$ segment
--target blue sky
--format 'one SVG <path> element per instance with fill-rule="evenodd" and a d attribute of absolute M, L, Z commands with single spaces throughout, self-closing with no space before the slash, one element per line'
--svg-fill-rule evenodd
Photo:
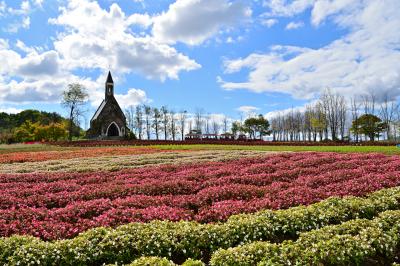
<path fill-rule="evenodd" d="M 0 60 L 0 110 L 11 112 L 29 108 L 66 113 L 60 106 L 61 93 L 68 83 L 79 82 L 88 89 L 90 96 L 87 115 L 89 120 L 103 96 L 106 73 L 111 68 L 115 83 L 117 98 L 123 107 L 145 103 L 155 106 L 165 105 L 177 111 L 184 110 L 193 111 L 197 108 L 203 108 L 206 113 L 223 114 L 235 118 L 252 113 L 273 114 L 293 107 L 300 109 L 317 98 L 319 93 L 327 88 L 350 97 L 360 97 L 368 92 L 378 95 L 388 94 L 395 100 L 400 93 L 400 19 L 398 15 L 400 1 L 396 0 L 287 0 L 180 0 L 172 1 L 122 0 L 118 1 L 104 0 L 95 1 L 85 0 L 21 0 L 0 1 Z"/>

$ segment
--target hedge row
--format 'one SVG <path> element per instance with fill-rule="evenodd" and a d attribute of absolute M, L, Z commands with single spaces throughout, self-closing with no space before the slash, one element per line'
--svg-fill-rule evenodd
<path fill-rule="evenodd" d="M 297 241 L 285 241 L 280 244 L 275 244 L 267 242 L 257 242 L 233 248 L 218 251 L 213 254 L 210 265 L 214 266 L 231 265 L 249 266 L 258 265 L 262 266 L 273 265 L 388 265 L 393 261 L 396 254 L 399 250 L 400 242 L 400 210 L 395 211 L 388 211 L 381 213 L 378 217 L 373 220 L 359 219 L 352 220 L 339 225 L 329 226 L 308 232 L 301 233 Z"/>
<path fill-rule="evenodd" d="M 33 265 L 37 264 L 46 265 L 99 265 L 105 263 L 128 263 L 143 256 L 153 256 L 164 257 L 178 263 L 183 263 L 187 258 L 198 259 L 207 262 L 210 258 L 212 253 L 221 248 L 225 249 L 257 241 L 264 241 L 279 242 L 289 239 L 295 240 L 301 232 L 308 231 L 333 224 L 337 224 L 357 218 L 371 219 L 382 211 L 399 209 L 400 187 L 385 189 L 371 194 L 366 198 L 347 197 L 343 198 L 332 198 L 307 206 L 301 206 L 284 210 L 259 212 L 255 214 L 244 214 L 232 216 L 226 223 L 206 224 L 201 224 L 183 221 L 179 222 L 155 221 L 148 223 L 136 223 L 120 226 L 115 229 L 107 228 L 97 228 L 89 230 L 72 239 L 46 242 L 34 237 L 26 236 L 14 236 L 6 238 L 0 238 L 0 264 L 10 264 Z"/>
<path fill-rule="evenodd" d="M 177 145 L 200 144 L 236 145 L 265 146 L 395 146 L 398 142 L 384 141 L 371 141 L 359 142 L 327 141 L 318 142 L 304 141 L 274 141 L 252 140 L 187 140 L 183 141 L 163 140 L 81 140 L 71 142 L 65 141 L 51 142 L 47 142 L 47 144 L 62 146 L 90 147 L 103 146 L 121 146 L 130 145 L 137 146 L 160 145 Z"/>
<path fill-rule="evenodd" d="M 124 266 L 176 266 L 179 264 L 176 264 L 172 261 L 167 259 L 167 258 L 156 257 L 152 256 L 154 257 L 142 257 L 138 259 L 137 259 L 131 263 Z M 203 262 L 196 260 L 189 259 L 183 263 L 182 266 L 206 266 Z M 118 264 L 111 264 L 107 266 L 118 266 Z"/>

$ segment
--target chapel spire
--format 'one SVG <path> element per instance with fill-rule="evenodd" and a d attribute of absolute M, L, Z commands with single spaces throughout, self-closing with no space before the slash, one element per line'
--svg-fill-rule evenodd
<path fill-rule="evenodd" d="M 107 78 L 105 85 L 105 98 L 106 100 L 114 95 L 114 84 L 111 73 L 109 70 Z"/>

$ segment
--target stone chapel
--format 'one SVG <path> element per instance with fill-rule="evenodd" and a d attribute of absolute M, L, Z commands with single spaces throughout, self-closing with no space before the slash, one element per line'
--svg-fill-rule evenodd
<path fill-rule="evenodd" d="M 100 105 L 90 121 L 90 128 L 87 133 L 88 138 L 107 139 L 122 139 L 126 137 L 128 132 L 126 124 L 126 118 L 123 112 L 114 96 L 114 83 L 110 72 L 109 70 L 105 86 L 105 98 Z"/>

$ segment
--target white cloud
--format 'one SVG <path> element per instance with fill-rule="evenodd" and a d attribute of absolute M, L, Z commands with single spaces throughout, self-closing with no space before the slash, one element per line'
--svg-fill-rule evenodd
<path fill-rule="evenodd" d="M 296 113 L 296 112 L 300 112 L 304 113 L 306 110 L 306 105 L 301 105 L 303 106 L 297 106 L 289 108 L 277 110 L 272 111 L 265 114 L 266 119 L 270 120 L 279 116 L 284 116 L 290 114 L 291 112 Z"/>
<path fill-rule="evenodd" d="M 158 42 L 151 36 L 138 37 L 130 28 L 133 24 L 146 27 L 151 23 L 150 16 L 134 14 L 127 17 L 117 4 L 112 4 L 109 11 L 103 9 L 95 2 L 71 0 L 67 7 L 62 9 L 61 15 L 54 19 L 50 19 L 48 22 L 66 27 L 68 32 L 60 35 L 54 44 L 56 50 L 64 60 L 64 63 L 68 69 L 81 68 L 93 68 L 106 69 L 110 64 L 112 69 L 125 73 L 138 73 L 148 78 L 164 80 L 168 78 L 177 79 L 181 71 L 188 71 L 200 68 L 199 64 L 180 53 L 174 48 Z"/>
<path fill-rule="evenodd" d="M 260 108 L 254 106 L 250 106 L 246 105 L 247 106 L 241 106 L 235 109 L 237 110 L 244 113 L 251 113 L 256 111 L 260 109 Z"/>
<path fill-rule="evenodd" d="M 45 0 L 35 0 L 33 1 L 36 6 L 41 7 L 42 7 L 42 5 L 44 1 Z"/>
<path fill-rule="evenodd" d="M 5 108 L 0 108 L 0 113 L 2 112 L 10 114 L 15 114 L 19 113 L 23 111 L 23 109 L 19 109 L 14 107 L 7 107 Z"/>
<path fill-rule="evenodd" d="M 182 42 L 191 45 L 197 45 L 202 43 L 209 38 L 216 34 L 222 29 L 231 27 L 239 22 L 249 18 L 251 15 L 251 10 L 240 1 L 230 2 L 227 0 L 178 0 L 170 5 L 168 11 L 161 14 L 154 18 L 154 23 L 152 32 L 156 39 L 162 42 L 171 43 Z"/>
<path fill-rule="evenodd" d="M 39 77 L 43 75 L 47 75 L 53 77 L 59 73 L 59 59 L 58 54 L 54 51 L 50 51 L 40 54 L 35 53 L 31 53 L 26 57 L 21 59 L 19 66 L 16 68 L 16 72 L 19 76 L 28 77 Z"/>
<path fill-rule="evenodd" d="M 288 0 L 266 0 L 263 5 L 269 10 L 262 15 L 265 17 L 291 17 L 301 13 L 308 9 L 311 9 L 311 20 L 312 24 L 317 26 L 331 15 L 337 15 L 338 13 L 351 14 L 362 8 L 363 5 L 368 2 L 372 2 L 370 0 L 302 0 L 286 1 Z"/>
<path fill-rule="evenodd" d="M 7 7 L 6 3 L 3 1 L 1 2 L 0 3 L 0 16 L 5 16 L 10 17 L 12 18 L 10 23 L 8 24 L 4 24 L 2 28 L 3 31 L 10 33 L 16 33 L 21 29 L 29 29 L 30 25 L 30 19 L 29 15 L 33 10 L 29 1 L 22 1 L 19 8 L 17 8 Z"/>
<path fill-rule="evenodd" d="M 60 16 L 49 20 L 49 22 L 64 27 L 64 32 L 59 32 L 54 42 L 54 50 L 43 51 L 43 47 L 30 47 L 20 40 L 16 41 L 15 47 L 26 55 L 21 54 L 11 48 L 7 40 L 0 39 L 0 101 L 6 103 L 50 102 L 55 103 L 60 101 L 62 92 L 69 83 L 78 82 L 85 86 L 88 90 L 92 104 L 97 102 L 104 97 L 104 72 L 95 80 L 89 78 L 76 76 L 71 72 L 79 69 L 99 69 L 104 71 L 110 67 L 115 70 L 117 76 L 132 73 L 138 73 L 148 78 L 163 80 L 168 79 L 178 79 L 181 72 L 193 70 L 201 67 L 195 61 L 180 53 L 174 47 L 159 43 L 150 35 L 136 34 L 132 26 L 138 26 L 142 31 L 152 25 L 152 18 L 146 14 L 136 14 L 126 15 L 117 4 L 112 4 L 108 11 L 101 8 L 97 2 L 84 0 L 71 0 L 66 7 L 60 9 Z M 130 103 L 134 104 L 147 100 L 144 90 L 130 89 L 126 95 L 115 94 L 120 98 L 122 105 Z M 7 9 L 8 14 L 23 15 L 31 12 L 32 6 L 26 1 L 17 9 Z M 42 5 L 42 1 L 31 2 L 37 6 Z"/>
<path fill-rule="evenodd" d="M 268 8 L 268 11 L 263 15 L 268 16 L 280 16 L 289 17 L 303 12 L 308 8 L 312 6 L 315 2 L 320 0 L 298 0 L 290 1 L 287 3 L 289 1 L 284 0 L 267 0 L 263 2 L 263 6 Z"/>
<path fill-rule="evenodd" d="M 274 25 L 278 23 L 278 20 L 276 19 L 266 19 L 262 20 L 261 24 L 267 27 L 270 28 Z"/>
<path fill-rule="evenodd" d="M 116 94 L 115 96 L 121 107 L 121 108 L 125 108 L 129 106 L 135 106 L 148 102 L 148 100 L 145 91 L 138 89 L 130 88 L 126 94 Z"/>
<path fill-rule="evenodd" d="M 357 9 L 351 9 L 353 13 L 344 12 L 331 16 L 334 22 L 344 26 L 349 30 L 348 34 L 319 49 L 313 49 L 304 47 L 282 46 L 275 46 L 267 53 L 254 53 L 244 58 L 225 61 L 225 73 L 233 73 L 245 69 L 249 69 L 248 80 L 241 82 L 227 82 L 219 79 L 221 86 L 226 89 L 246 89 L 257 92 L 275 92 L 286 93 L 298 98 L 309 99 L 315 97 L 319 92 L 328 87 L 335 91 L 351 96 L 357 94 L 361 94 L 371 91 L 380 94 L 389 93 L 393 96 L 400 96 L 400 44 L 400 17 L 397 12 L 400 8 L 400 2 L 396 0 L 376 1 L 365 1 L 363 8 Z"/>
<path fill-rule="evenodd" d="M 301 22 L 291 22 L 287 24 L 285 28 L 287 29 L 285 30 L 291 30 L 300 28 L 304 26 L 304 23 L 300 21 Z"/>

